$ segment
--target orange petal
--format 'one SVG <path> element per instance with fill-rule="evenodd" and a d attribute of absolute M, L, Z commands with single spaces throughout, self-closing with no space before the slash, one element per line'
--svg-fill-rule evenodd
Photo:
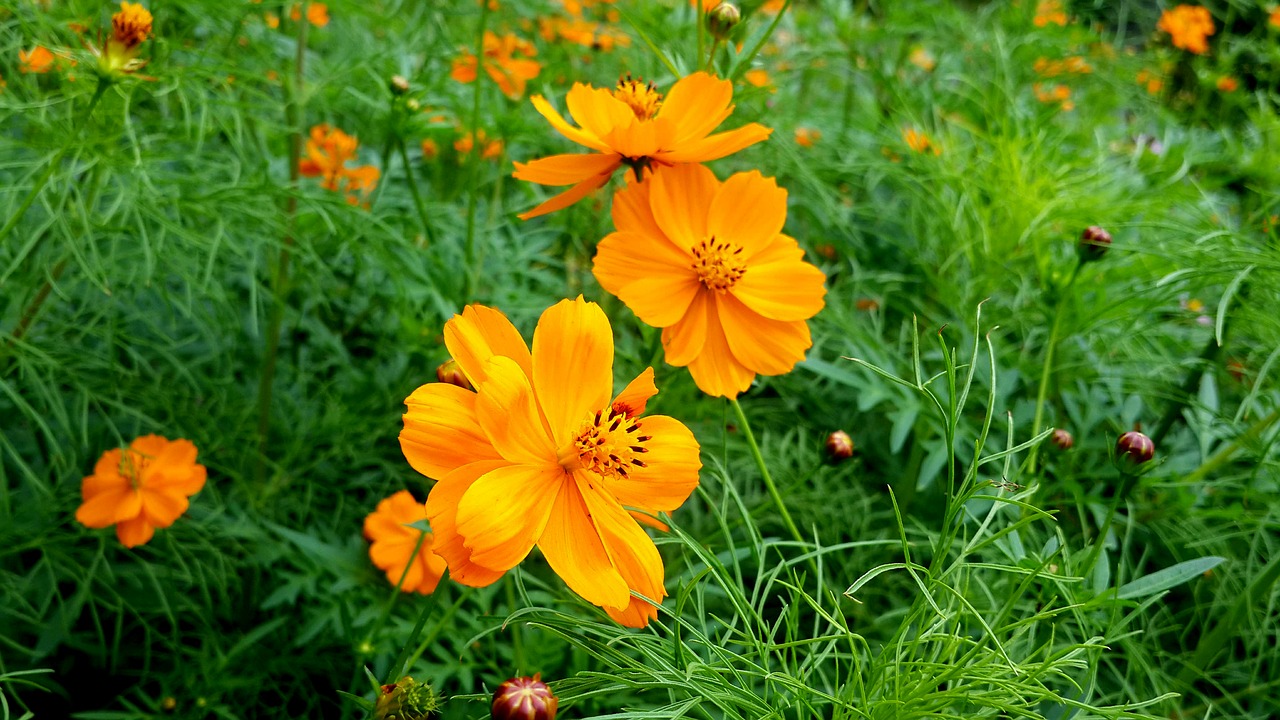
<path fill-rule="evenodd" d="M 654 379 L 654 372 L 652 367 L 648 367 L 629 383 L 615 398 L 612 404 L 614 409 L 625 413 L 629 418 L 638 416 L 643 413 L 649 399 L 658 393 Z"/>
<path fill-rule="evenodd" d="M 76 511 L 76 519 L 87 527 L 94 528 L 101 528 L 138 517 L 141 511 L 141 497 L 137 491 L 126 485 L 120 489 L 103 492 L 85 501 Z"/>
<path fill-rule="evenodd" d="M 123 451 L 119 448 L 115 448 L 104 452 L 96 463 L 94 469 L 94 475 L 106 478 L 113 476 L 118 479 L 118 481 L 127 483 L 127 481 L 119 477 L 118 471 L 119 469 Z"/>
<path fill-rule="evenodd" d="M 568 139 L 578 144 L 603 152 L 611 152 L 610 148 L 597 137 L 586 131 L 572 126 L 540 95 L 534 95 L 531 100 L 537 111 L 546 118 L 555 129 Z"/>
<path fill-rule="evenodd" d="M 405 401 L 407 410 L 403 417 L 404 426 L 399 436 L 401 448 L 410 465 L 422 475 L 439 479 L 458 467 L 480 460 L 500 458 L 499 454 L 485 434 L 476 414 L 476 394 L 459 387 L 445 383 L 431 383 L 420 387 Z"/>
<path fill-rule="evenodd" d="M 636 122 L 635 114 L 627 104 L 615 98 L 610 90 L 603 88 L 595 88 L 576 82 L 566 96 L 566 105 L 574 120 L 587 132 L 602 139 L 617 127 L 626 127 Z"/>
<path fill-rule="evenodd" d="M 633 232 L 615 232 L 600 241 L 593 264 L 593 273 L 603 288 L 622 299 L 643 322 L 656 327 L 665 327 L 674 324 L 684 315 L 698 290 L 702 287 L 691 267 L 692 259 L 688 253 L 679 249 L 663 238 L 657 238 Z"/>
<path fill-rule="evenodd" d="M 656 117 L 671 119 L 679 125 L 675 139 L 678 144 L 704 138 L 731 114 L 733 109 L 730 105 L 733 93 L 732 82 L 714 77 L 706 72 L 696 72 L 677 81 L 668 92 Z"/>
<path fill-rule="evenodd" d="M 663 585 L 664 570 L 662 560 L 653 542 L 640 526 L 603 487 L 587 479 L 583 472 L 575 475 L 578 486 L 612 563 L 629 588 L 658 603 L 666 594 Z M 630 606 L 632 599 L 629 595 L 626 603 L 605 608 L 622 612 Z M 656 609 L 645 603 L 653 614 L 643 613 L 644 619 L 640 626 L 647 624 L 647 617 L 656 617 Z"/>
<path fill-rule="evenodd" d="M 720 184 L 711 171 L 703 166 L 691 164 L 658 169 L 647 182 L 652 183 L 650 201 L 655 219 L 667 237 L 677 246 L 687 250 L 709 238 L 707 224 L 708 212 Z"/>
<path fill-rule="evenodd" d="M 737 281 L 729 293 L 760 316 L 774 320 L 789 321 L 807 320 L 817 314 L 824 306 L 825 276 L 817 267 L 801 261 L 752 265 L 743 277 Z"/>
<path fill-rule="evenodd" d="M 612 203 L 612 217 L 616 230 L 624 232 L 635 232 L 655 238 L 662 238 L 666 237 L 654 218 L 650 203 L 651 182 L 631 182 L 631 173 L 627 173 L 628 183 L 624 188 L 615 193 Z"/>
<path fill-rule="evenodd" d="M 807 324 L 804 320 L 792 322 L 773 320 L 761 316 L 727 293 L 717 297 L 718 316 L 726 339 L 735 359 L 744 366 L 759 374 L 778 375 L 788 373 L 797 362 L 803 361 L 805 353 L 812 343 Z"/>
<path fill-rule="evenodd" d="M 602 136 L 602 140 L 622 156 L 632 158 L 641 158 L 655 156 L 660 150 L 671 146 L 677 128 L 669 119 L 654 119 L 646 122 L 634 121 L 628 125 L 622 125 L 614 128 L 612 132 Z"/>
<path fill-rule="evenodd" d="M 751 123 L 735 130 L 714 134 L 703 139 L 686 144 L 667 152 L 660 153 L 655 157 L 660 161 L 668 163 L 700 163 L 722 158 L 768 138 L 773 130 L 756 123 Z"/>
<path fill-rule="evenodd" d="M 608 318 L 597 304 L 585 301 L 580 295 L 576 300 L 563 300 L 545 311 L 538 322 L 533 341 L 533 375 L 539 404 L 553 435 L 556 448 L 563 447 L 587 416 L 605 408 L 612 394 L 613 338 Z"/>
<path fill-rule="evenodd" d="M 738 394 L 747 390 L 755 378 L 755 373 L 736 359 L 726 339 L 714 302 L 708 302 L 709 310 L 707 314 L 706 341 L 697 357 L 688 365 L 690 373 L 698 387 L 709 395 L 735 398 Z"/>
<path fill-rule="evenodd" d="M 412 589 L 421 594 L 430 594 L 436 589 L 447 568 L 444 559 L 432 552 L 429 546 L 433 543 L 429 533 L 428 539 L 424 543 L 422 551 L 416 561 L 423 569 L 423 579 Z"/>
<path fill-rule="evenodd" d="M 621 164 L 620 157 L 616 154 L 589 153 L 556 155 L 523 163 L 516 162 L 513 177 L 540 184 L 555 186 L 574 185 L 588 179 L 596 178 L 601 175 L 610 176 Z"/>
<path fill-rule="evenodd" d="M 130 450 L 140 454 L 145 457 L 151 459 L 158 459 L 163 455 L 170 445 L 170 441 L 160 435 L 150 434 L 135 439 L 130 445 Z"/>
<path fill-rule="evenodd" d="M 189 503 L 186 496 L 179 493 L 152 490 L 144 488 L 139 493 L 141 500 L 141 515 L 147 519 L 149 524 L 157 528 L 166 528 L 173 524 L 188 508 Z"/>
<path fill-rule="evenodd" d="M 640 433 L 650 438 L 644 445 L 648 451 L 643 457 L 646 463 L 644 468 L 632 468 L 627 478 L 618 478 L 610 481 L 609 488 L 622 505 L 656 513 L 660 511 L 670 512 L 680 507 L 699 484 L 699 472 L 702 466 L 700 459 L 700 446 L 693 434 L 682 422 L 666 416 L 652 416 L 639 419 Z"/>
<path fill-rule="evenodd" d="M 474 303 L 464 308 L 461 315 L 456 315 L 445 324 L 444 335 L 446 346 L 473 385 L 477 387 L 485 380 L 484 367 L 491 356 L 498 355 L 511 358 L 530 375 L 531 357 L 527 346 L 517 330 L 501 311 Z"/>
<path fill-rule="evenodd" d="M 698 292 L 694 297 L 684 317 L 678 322 L 664 329 L 662 335 L 666 363 L 678 367 L 687 366 L 701 353 L 706 341 L 709 313 L 715 313 L 714 303 L 709 292 Z"/>
<path fill-rule="evenodd" d="M 456 519 L 456 530 L 464 539 L 464 544 L 471 552 L 471 561 L 495 571 L 505 571 L 516 565 L 526 557 L 545 528 L 554 500 L 566 478 L 564 470 L 555 464 L 539 467 L 519 465 L 496 469 L 477 479 L 460 499 Z"/>
<path fill-rule="evenodd" d="M 553 570 L 564 580 L 568 587 L 589 602 L 603 607 L 626 607 L 630 598 L 628 585 L 614 566 L 590 517 L 588 509 L 576 482 L 564 482 L 554 504 L 550 518 L 538 545 Z"/>
<path fill-rule="evenodd" d="M 541 398 L 536 398 L 528 377 L 510 358 L 495 356 L 486 365 L 487 379 L 479 392 L 476 403 L 476 414 L 486 435 L 502 457 L 515 464 L 556 466 L 558 442 L 554 444 L 539 413 L 538 404 Z M 535 354 L 538 348 L 535 334 Z M 535 379 L 538 366 L 535 361 Z"/>
<path fill-rule="evenodd" d="M 773 178 L 764 178 L 757 170 L 733 175 L 720 186 L 707 214 L 707 229 L 710 236 L 736 244 L 744 249 L 744 257 L 749 263 L 751 257 L 768 246 L 781 231 L 786 219 L 787 191 L 779 187 Z"/>
<path fill-rule="evenodd" d="M 132 548 L 149 542 L 154 535 L 154 528 L 144 518 L 140 516 L 129 520 L 121 522 L 116 525 L 116 533 L 119 540 L 125 547 Z"/>
<path fill-rule="evenodd" d="M 557 195 L 526 212 L 518 215 L 521 220 L 526 220 L 556 211 L 572 205 L 607 183 L 611 176 L 611 172 L 593 178 L 589 178 L 576 185 L 568 190 Z"/>
<path fill-rule="evenodd" d="M 463 495 L 478 478 L 491 471 L 506 465 L 505 461 L 481 461 L 461 467 L 442 478 L 431 490 L 425 508 L 433 533 L 432 552 L 441 557 L 447 565 L 451 577 L 461 584 L 474 587 L 488 586 L 504 575 L 471 562 L 470 551 L 464 545 L 463 538 L 456 532 L 456 517 L 458 505 Z"/>

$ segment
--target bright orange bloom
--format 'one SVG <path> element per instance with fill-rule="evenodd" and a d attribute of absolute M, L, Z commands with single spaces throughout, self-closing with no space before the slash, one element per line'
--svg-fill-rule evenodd
<path fill-rule="evenodd" d="M 608 53 L 617 47 L 630 47 L 630 37 L 601 23 L 574 17 L 576 18 L 539 18 L 539 28 L 541 36 L 549 42 L 561 40 Z"/>
<path fill-rule="evenodd" d="M 764 87 L 769 85 L 771 81 L 769 74 L 766 70 L 757 68 L 744 73 L 743 78 L 746 82 L 755 87 Z"/>
<path fill-rule="evenodd" d="M 53 67 L 55 56 L 44 46 L 35 46 L 32 50 L 26 51 L 19 49 L 20 72 L 25 73 L 45 74 Z"/>
<path fill-rule="evenodd" d="M 757 374 L 776 375 L 790 371 L 812 344 L 807 323 L 824 305 L 824 273 L 805 261 L 796 240 L 781 233 L 786 217 L 787 192 L 756 171 L 736 174 L 722 183 L 705 166 L 688 164 L 659 170 L 643 182 L 632 184 L 615 195 L 612 211 L 616 231 L 600 241 L 592 270 L 603 288 L 620 298 L 642 321 L 661 329 L 668 364 L 688 367 L 697 386 L 709 395 L 733 397 L 748 389 Z"/>
<path fill-rule="evenodd" d="M 446 569 L 446 561 L 432 551 L 433 534 L 407 526 L 412 523 L 426 520 L 426 512 L 424 504 L 416 500 L 408 490 L 402 490 L 378 503 L 376 510 L 365 518 L 363 528 L 365 538 L 370 541 L 369 556 L 374 565 L 385 571 L 388 580 L 394 587 L 404 578 L 403 584 L 399 585 L 401 591 L 429 594 L 435 590 Z"/>
<path fill-rule="evenodd" d="M 454 142 L 454 149 L 460 155 L 466 155 L 472 152 L 477 142 L 481 145 L 481 158 L 486 160 L 501 158 L 505 149 L 503 139 L 489 140 L 484 130 L 482 129 L 473 134 L 468 132 Z"/>
<path fill-rule="evenodd" d="M 605 184 L 624 163 L 634 172 L 686 163 L 700 163 L 722 158 L 767 138 L 772 130 L 756 123 L 723 133 L 709 134 L 732 113 L 732 83 L 699 71 L 676 82 L 665 98 L 652 86 L 626 76 L 615 89 L 596 88 L 576 82 L 565 98 L 570 113 L 581 127 L 571 126 L 541 95 L 531 98 L 536 109 L 564 136 L 597 152 L 592 153 L 557 155 L 524 163 L 516 162 L 514 177 L 545 185 L 573 187 L 519 216 L 524 220 L 567 207 Z"/>
<path fill-rule="evenodd" d="M 145 66 L 146 62 L 137 59 L 142 43 L 151 36 L 153 19 L 151 13 L 139 3 L 121 2 L 121 10 L 112 16 L 112 33 L 101 50 L 93 49 L 99 61 L 101 71 L 107 74 L 133 73 Z"/>
<path fill-rule="evenodd" d="M 146 543 L 153 537 L 155 529 L 168 527 L 187 510 L 189 497 L 199 492 L 204 486 L 207 474 L 204 466 L 196 463 L 197 449 L 190 441 L 183 439 L 171 441 L 156 435 L 147 435 L 134 440 L 126 450 L 118 448 L 106 451 L 96 463 L 93 475 L 84 478 L 82 484 L 83 504 L 76 510 L 76 519 L 88 527 L 97 529 L 115 525 L 117 537 L 123 545 L 130 548 Z"/>
<path fill-rule="evenodd" d="M 517 99 L 523 96 L 528 81 L 539 75 L 541 65 L 531 58 L 537 54 L 536 46 L 511 34 L 500 37 L 491 31 L 486 31 L 483 42 L 484 70 L 508 97 Z M 475 55 L 466 49 L 453 61 L 451 77 L 458 82 L 471 83 L 477 79 L 477 60 Z"/>
<path fill-rule="evenodd" d="M 325 27 L 330 21 L 327 5 L 323 3 L 312 2 L 307 5 L 307 19 L 310 24 L 317 27 Z M 296 22 L 301 19 L 301 9 L 300 4 L 294 4 L 291 9 L 290 14 L 290 19 Z"/>
<path fill-rule="evenodd" d="M 381 172 L 371 165 L 347 169 L 346 162 L 355 159 L 358 145 L 357 139 L 327 124 L 312 126 L 306 148 L 306 156 L 300 160 L 299 169 L 302 175 L 310 177 L 323 176 L 322 187 L 328 190 L 346 192 L 349 204 L 359 204 L 357 193 L 365 197 L 375 188 Z"/>
<path fill-rule="evenodd" d="M 272 29 L 278 29 L 280 22 L 279 16 L 274 13 L 267 12 L 264 16 L 265 21 L 268 27 Z"/>
<path fill-rule="evenodd" d="M 593 8 L 597 6 L 613 4 L 617 0 L 561 0 L 561 3 L 567 13 L 575 17 L 582 17 L 585 8 Z"/>
<path fill-rule="evenodd" d="M 1061 0 L 1041 0 L 1037 5 L 1036 14 L 1034 18 L 1034 24 L 1038 27 L 1044 27 L 1051 23 L 1061 26 L 1067 25 L 1068 21 L 1067 15 L 1063 9 Z"/>
<path fill-rule="evenodd" d="M 1158 29 L 1169 34 L 1174 46 L 1198 54 L 1207 54 L 1208 48 L 1207 37 L 1216 33 L 1212 17 L 1207 9 L 1201 6 L 1179 5 L 1172 9 L 1164 11 L 1157 25 Z"/>
<path fill-rule="evenodd" d="M 1269 18 L 1269 24 L 1276 28 L 1280 28 L 1280 6 L 1271 11 Z"/>
<path fill-rule="evenodd" d="M 935 156 L 941 154 L 941 148 L 934 144 L 930 137 L 926 134 L 913 128 L 903 128 L 902 135 L 904 140 L 910 149 L 918 153 L 932 152 Z"/>
<path fill-rule="evenodd" d="M 1225 93 L 1235 92 L 1239 86 L 1238 80 L 1231 76 L 1223 76 L 1218 79 L 1215 86 L 1221 91 Z"/>
<path fill-rule="evenodd" d="M 815 129 L 806 127 L 799 127 L 795 129 L 795 140 L 797 144 L 803 147 L 808 148 L 812 147 L 821 137 L 821 132 Z"/>
<path fill-rule="evenodd" d="M 420 473 L 437 479 L 425 507 L 435 535 L 434 550 L 447 561 L 452 579 L 469 586 L 488 586 L 525 558 L 535 544 L 569 588 L 626 626 L 641 627 L 657 615 L 652 604 L 631 596 L 632 590 L 658 603 L 665 595 L 662 558 L 632 513 L 674 512 L 697 486 L 700 466 L 698 441 L 681 422 L 666 416 L 641 417 L 647 402 L 657 391 L 649 367 L 612 400 L 614 340 L 609 321 L 598 305 L 579 299 L 562 301 L 544 312 L 535 330 L 532 353 L 513 325 L 498 310 L 473 304 L 444 325 L 445 344 L 477 392 L 449 383 L 421 385 L 408 399 L 400 445 L 408 461 Z"/>

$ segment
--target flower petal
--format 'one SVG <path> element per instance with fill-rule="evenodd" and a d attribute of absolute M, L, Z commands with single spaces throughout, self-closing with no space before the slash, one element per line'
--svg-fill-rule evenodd
<path fill-rule="evenodd" d="M 149 524 L 157 528 L 165 528 L 170 526 L 188 509 L 189 503 L 186 496 L 178 493 L 143 488 L 138 492 L 141 499 L 141 515 L 147 519 Z"/>
<path fill-rule="evenodd" d="M 626 175 L 628 181 L 625 187 L 615 193 L 612 203 L 612 217 L 616 230 L 623 232 L 635 232 L 657 239 L 666 237 L 654 218 L 650 204 L 651 182 L 636 182 L 629 171 Z"/>
<path fill-rule="evenodd" d="M 576 82 L 566 96 L 566 104 L 572 117 L 585 131 L 603 139 L 616 128 L 628 126 L 636 122 L 635 114 L 627 104 L 619 100 L 606 88 L 595 88 Z"/>
<path fill-rule="evenodd" d="M 529 375 L 531 367 L 531 357 L 528 347 L 518 331 L 505 315 L 496 309 L 476 304 L 466 306 L 460 316 L 456 315 L 445 324 L 444 337 L 447 349 L 474 386 L 478 387 L 485 380 L 484 367 L 490 357 L 497 355 L 511 358 Z"/>
<path fill-rule="evenodd" d="M 542 203 L 532 209 L 517 216 L 522 220 L 526 220 L 553 212 L 572 205 L 607 183 L 611 176 L 611 172 L 587 179 Z"/>
<path fill-rule="evenodd" d="M 586 301 L 580 296 L 574 300 L 563 300 L 543 313 L 535 331 L 533 345 L 533 375 L 538 402 L 551 430 L 556 448 L 562 447 L 571 440 L 570 436 L 587 416 L 606 407 L 612 394 L 613 336 L 608 319 L 599 305 Z"/>
<path fill-rule="evenodd" d="M 779 186 L 773 178 L 764 178 L 757 170 L 733 175 L 720 186 L 707 214 L 707 228 L 710 235 L 720 240 L 726 240 L 744 249 L 743 257 L 749 264 L 751 257 L 771 244 L 781 231 L 786 219 L 787 209 L 787 191 Z"/>
<path fill-rule="evenodd" d="M 537 111 L 546 118 L 555 129 L 568 139 L 578 144 L 603 152 L 609 152 L 610 148 L 597 137 L 586 131 L 575 127 L 570 124 L 540 95 L 533 95 L 531 100 Z"/>
<path fill-rule="evenodd" d="M 495 469 L 476 480 L 460 499 L 456 519 L 457 533 L 463 537 L 465 547 L 471 551 L 471 561 L 494 571 L 505 571 L 516 565 L 526 557 L 544 530 L 555 498 L 566 479 L 563 469 L 554 465 L 537 467 L 525 465 L 511 466 Z"/>
<path fill-rule="evenodd" d="M 658 169 L 647 181 L 653 184 L 650 190 L 650 203 L 656 221 L 666 236 L 679 248 L 689 250 L 709 237 L 707 223 L 708 213 L 720 184 L 711 171 L 701 165 L 679 165 L 674 167 Z"/>
<path fill-rule="evenodd" d="M 438 479 L 459 467 L 476 461 L 501 457 L 488 438 L 479 423 L 476 410 L 476 394 L 454 385 L 443 383 L 431 383 L 420 387 L 405 401 L 407 410 L 403 417 L 404 426 L 399 436 L 402 451 L 411 466 L 421 474 Z"/>
<path fill-rule="evenodd" d="M 502 572 L 493 571 L 470 561 L 470 551 L 464 545 L 463 538 L 456 532 L 456 516 L 459 502 L 464 494 L 478 478 L 498 468 L 506 465 L 505 461 L 480 461 L 461 467 L 442 478 L 431 490 L 425 508 L 433 533 L 432 552 L 441 557 L 447 565 L 451 578 L 463 585 L 478 587 L 490 585 L 502 576 Z"/>
<path fill-rule="evenodd" d="M 680 79 L 669 90 L 657 115 L 658 118 L 667 118 L 677 123 L 678 129 L 674 139 L 677 145 L 704 138 L 731 114 L 733 109 L 730 104 L 734 92 L 730 81 L 717 78 L 705 72 L 697 72 Z"/>
<path fill-rule="evenodd" d="M 588 508 L 576 482 L 564 482 L 556 499 L 548 522 L 538 545 L 551 567 L 565 582 L 569 588 L 589 602 L 604 607 L 626 607 L 630 598 L 628 585 L 613 564 L 596 528 L 591 519 Z"/>
<path fill-rule="evenodd" d="M 722 158 L 766 139 L 770 136 L 773 130 L 756 123 L 751 123 L 737 129 L 712 135 L 700 140 L 683 145 L 673 150 L 656 154 L 656 159 L 668 163 L 702 163 Z"/>
<path fill-rule="evenodd" d="M 778 375 L 787 373 L 801 360 L 812 343 L 808 326 L 805 321 L 783 321 L 773 320 L 760 316 L 728 293 L 717 297 L 718 314 L 726 339 L 735 359 L 744 366 L 759 374 Z"/>
<path fill-rule="evenodd" d="M 77 510 L 75 516 L 79 522 L 90 528 L 103 528 L 122 521 L 134 518 L 140 513 L 141 501 L 138 492 L 127 485 L 120 488 L 105 491 L 88 498 Z"/>
<path fill-rule="evenodd" d="M 627 478 L 616 478 L 610 481 L 609 488 L 622 505 L 654 513 L 661 511 L 672 512 L 683 504 L 699 483 L 699 472 L 702 467 L 699 444 L 690 430 L 680 421 L 664 416 L 651 416 L 638 419 L 639 434 L 650 437 L 643 446 L 648 450 L 643 456 L 646 467 L 632 467 Z"/>
<path fill-rule="evenodd" d="M 557 465 L 557 443 L 553 443 L 539 412 L 538 403 L 528 377 L 510 358 L 495 356 L 489 360 L 485 371 L 487 379 L 477 395 L 476 412 L 481 427 L 500 455 L 511 463 L 533 465 Z M 538 343 L 535 336 L 535 352 Z"/>
<path fill-rule="evenodd" d="M 692 269 L 692 259 L 688 253 L 678 249 L 664 238 L 658 238 L 634 232 L 614 232 L 599 242 L 593 264 L 593 273 L 603 288 L 622 299 L 643 322 L 655 327 L 664 327 L 674 324 L 684 315 L 698 290 L 702 287 Z"/>
<path fill-rule="evenodd" d="M 755 372 L 742 364 L 734 355 L 725 336 L 714 301 L 708 303 L 706 339 L 701 351 L 695 359 L 688 365 L 690 373 L 698 387 L 709 395 L 735 398 L 738 394 L 747 390 L 755 378 Z"/>
<path fill-rule="evenodd" d="M 759 315 L 773 320 L 790 321 L 806 320 L 817 314 L 824 306 L 825 289 L 824 284 L 826 277 L 819 268 L 802 261 L 793 261 L 750 266 L 748 270 L 730 290 L 730 294 Z"/>
<path fill-rule="evenodd" d="M 663 584 L 664 569 L 661 557 L 652 540 L 639 525 L 603 487 L 586 479 L 585 474 L 574 474 L 578 486 L 612 563 L 629 588 L 659 603 L 666 594 Z M 606 610 L 611 610 L 610 615 L 627 617 L 633 627 L 644 627 L 650 618 L 656 617 L 656 608 L 646 602 L 636 607 L 639 613 L 629 613 L 635 599 L 628 595 L 627 602 L 621 605 L 605 605 Z"/>
<path fill-rule="evenodd" d="M 695 294 L 683 318 L 679 321 L 663 330 L 662 337 L 666 362 L 671 365 L 680 367 L 689 365 L 701 352 L 706 342 L 709 313 L 715 313 L 714 303 L 709 292 L 700 292 Z"/>
<path fill-rule="evenodd" d="M 534 160 L 527 163 L 516 162 L 513 177 L 540 184 L 555 186 L 575 185 L 585 180 L 595 178 L 602 175 L 609 176 L 621 165 L 621 157 L 616 154 L 589 153 L 591 154 L 562 154 Z"/>
<path fill-rule="evenodd" d="M 657 394 L 658 390 L 654 381 L 654 372 L 652 367 L 648 367 L 635 378 L 616 396 L 612 404 L 613 409 L 626 414 L 628 418 L 633 418 L 643 413 L 649 399 Z"/>
<path fill-rule="evenodd" d="M 141 515 L 132 519 L 118 523 L 116 527 L 116 533 L 119 540 L 125 547 L 132 548 L 149 542 L 154 535 L 155 528 Z"/>

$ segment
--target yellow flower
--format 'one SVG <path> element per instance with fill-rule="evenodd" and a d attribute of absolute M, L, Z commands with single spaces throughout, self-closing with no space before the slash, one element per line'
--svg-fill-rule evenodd
<path fill-rule="evenodd" d="M 1197 54 L 1207 54 L 1208 48 L 1207 37 L 1216 33 L 1212 17 L 1207 9 L 1201 6 L 1179 5 L 1173 9 L 1164 11 L 1157 25 L 1158 29 L 1169 34 L 1175 47 Z"/>
<path fill-rule="evenodd" d="M 698 485 L 699 445 L 690 431 L 675 418 L 642 415 L 648 400 L 657 392 L 649 367 L 612 400 L 614 342 L 609 321 L 598 305 L 579 299 L 563 301 L 544 312 L 535 329 L 532 352 L 507 318 L 492 308 L 472 304 L 444 325 L 445 344 L 477 392 L 446 383 L 421 385 L 409 398 L 399 442 L 412 468 L 437 481 L 425 503 L 437 553 L 446 560 L 452 579 L 469 586 L 488 586 L 524 559 L 535 545 L 568 587 L 624 625 L 642 628 L 657 612 L 649 602 L 631 596 L 633 591 L 658 603 L 665 595 L 662 558 L 629 509 L 647 514 L 677 509 Z"/>
<path fill-rule="evenodd" d="M 308 3 L 306 13 L 308 22 L 312 25 L 318 27 L 326 27 L 330 20 L 327 4 L 315 2 Z M 290 19 L 296 22 L 301 19 L 301 9 L 300 4 L 294 4 L 290 11 Z"/>
<path fill-rule="evenodd" d="M 525 220 L 569 206 L 605 184 L 624 163 L 638 176 L 646 169 L 688 163 L 701 163 L 721 158 L 767 138 L 772 130 L 756 123 L 726 132 L 711 134 L 732 112 L 732 83 L 699 71 L 676 82 L 665 97 L 652 86 L 625 76 L 614 89 L 596 88 L 576 82 L 565 98 L 569 111 L 581 127 L 571 125 L 539 95 L 531 98 L 536 109 L 565 137 L 596 152 L 585 154 L 566 154 L 515 164 L 514 177 L 545 185 L 573 187 L 519 216 Z"/>
<path fill-rule="evenodd" d="M 435 590 L 446 569 L 446 562 L 432 551 L 433 534 L 413 528 L 408 524 L 427 519 L 424 504 L 416 500 L 408 490 L 402 490 L 379 502 L 374 512 L 365 517 L 363 528 L 365 538 L 370 541 L 369 556 L 374 565 L 385 571 L 388 581 L 394 586 L 404 577 L 403 583 L 399 586 L 401 591 L 429 594 Z"/>
<path fill-rule="evenodd" d="M 796 241 L 781 232 L 786 218 L 787 192 L 757 171 L 735 174 L 722 183 L 704 166 L 691 164 L 661 169 L 642 182 L 632 184 L 615 195 L 612 211 L 616 231 L 600 241 L 592 270 L 602 287 L 622 300 L 643 321 L 660 329 L 668 364 L 688 367 L 697 386 L 709 395 L 733 397 L 748 389 L 757 374 L 777 375 L 789 372 L 812 344 L 807 321 L 823 307 L 825 274 L 805 260 Z"/>

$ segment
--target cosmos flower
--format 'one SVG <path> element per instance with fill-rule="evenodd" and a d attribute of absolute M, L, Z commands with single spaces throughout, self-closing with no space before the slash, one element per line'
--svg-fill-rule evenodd
<path fill-rule="evenodd" d="M 1209 48 L 1207 38 L 1215 32 L 1213 20 L 1208 10 L 1202 6 L 1179 5 L 1172 9 L 1164 11 L 1157 25 L 1158 29 L 1169 34 L 1175 47 L 1197 54 L 1206 54 Z"/>
<path fill-rule="evenodd" d="M 346 192 L 348 204 L 358 204 L 359 196 L 366 196 L 375 188 L 381 172 L 374 166 L 364 166 L 352 168 L 345 167 L 348 161 L 355 159 L 358 142 L 355 138 L 327 124 L 312 126 L 306 146 L 306 156 L 300 160 L 299 170 L 302 175 L 309 177 L 323 177 L 322 187 L 328 190 Z"/>
<path fill-rule="evenodd" d="M 446 569 L 446 562 L 432 551 L 433 534 L 413 528 L 409 524 L 427 519 L 424 504 L 416 500 L 408 490 L 402 490 L 379 502 L 375 510 L 364 519 L 363 530 L 365 538 L 370 541 L 369 556 L 374 565 L 385 571 L 388 581 L 394 586 L 404 578 L 400 591 L 429 594 L 434 591 Z"/>
<path fill-rule="evenodd" d="M 510 34 L 500 36 L 486 30 L 483 41 L 484 70 L 508 98 L 517 99 L 523 96 L 528 82 L 539 74 L 542 65 L 530 58 L 536 55 L 537 49 L 530 43 Z M 475 55 L 466 49 L 452 63 L 451 77 L 462 84 L 476 81 L 478 61 Z"/>
<path fill-rule="evenodd" d="M 124 546 L 132 548 L 149 542 L 156 529 L 168 527 L 188 509 L 188 497 L 199 492 L 206 482 L 206 467 L 196 463 L 197 449 L 190 441 L 183 439 L 171 441 L 155 434 L 136 438 L 126 449 L 107 450 L 96 463 L 93 475 L 84 478 L 82 484 L 83 504 L 76 510 L 76 519 L 88 527 L 97 529 L 115 525 L 117 537 Z"/>

